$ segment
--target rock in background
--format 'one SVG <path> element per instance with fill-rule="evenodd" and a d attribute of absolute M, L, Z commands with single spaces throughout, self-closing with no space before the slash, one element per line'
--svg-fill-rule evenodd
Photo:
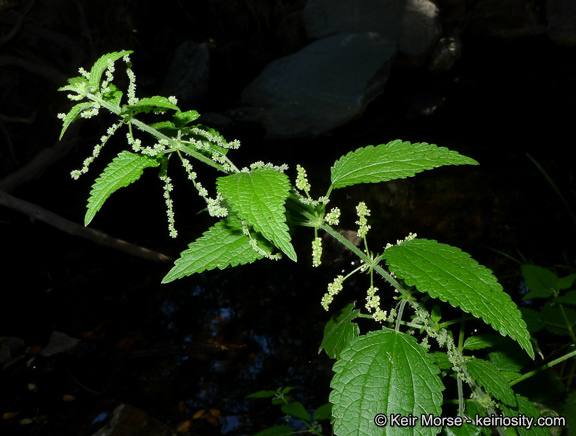
<path fill-rule="evenodd" d="M 208 83 L 210 72 L 210 54 L 207 44 L 203 43 L 199 44 L 192 41 L 184 41 L 176 49 L 160 90 L 161 95 L 172 96 L 177 96 L 180 106 L 187 107 L 196 107 L 208 93 Z"/>
<path fill-rule="evenodd" d="M 368 104 L 383 92 L 393 62 L 397 54 L 399 62 L 409 65 L 422 65 L 440 37 L 440 24 L 436 6 L 428 0 L 399 0 L 354 2 L 347 0 L 330 1 L 324 0 L 309 0 L 302 14 L 306 34 L 312 42 L 300 51 L 272 62 L 262 72 L 242 93 L 242 104 L 248 106 L 244 111 L 243 119 L 263 124 L 268 139 L 313 136 L 324 134 L 357 118 L 364 112 Z"/>
<path fill-rule="evenodd" d="M 263 124 L 269 138 L 282 138 L 300 136 L 312 136 L 322 134 L 346 123 L 360 115 L 368 103 L 383 91 L 396 50 L 393 44 L 376 33 L 340 33 L 314 42 L 298 52 L 270 63 L 257 78 L 242 92 L 242 102 L 252 107 L 246 111 L 248 117 Z"/>

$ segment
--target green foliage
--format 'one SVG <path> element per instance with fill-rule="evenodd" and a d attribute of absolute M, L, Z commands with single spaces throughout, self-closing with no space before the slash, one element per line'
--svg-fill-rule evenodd
<path fill-rule="evenodd" d="M 168 283 L 174 280 L 196 273 L 218 268 L 223 269 L 229 266 L 251 263 L 264 256 L 255 251 L 251 245 L 251 239 L 243 233 L 242 221 L 236 216 L 230 215 L 214 225 L 200 238 L 189 245 L 189 249 L 182 252 L 180 258 L 176 260 L 175 265 L 164 278 L 162 283 Z M 257 235 L 258 243 L 261 248 L 269 250 L 273 248 L 268 241 Z"/>
<path fill-rule="evenodd" d="M 325 326 L 324 337 L 319 349 L 319 353 L 324 349 L 328 356 L 333 359 L 337 357 L 338 352 L 348 347 L 349 343 L 359 335 L 360 331 L 357 324 L 351 321 L 359 316 L 360 310 L 354 310 L 354 304 L 350 304 L 334 314 Z"/>
<path fill-rule="evenodd" d="M 331 179 L 333 188 L 340 188 L 361 183 L 375 183 L 410 177 L 422 171 L 446 165 L 478 164 L 475 160 L 461 155 L 456 152 L 432 144 L 422 143 L 413 144 L 396 140 L 389 143 L 376 146 L 368 146 L 349 153 L 338 160 L 331 169 Z"/>
<path fill-rule="evenodd" d="M 286 220 L 284 204 L 289 194 L 290 184 L 287 176 L 271 168 L 258 168 L 248 172 L 242 172 L 219 178 L 217 182 L 218 190 L 228 202 L 232 211 L 236 212 L 241 219 L 251 224 L 257 232 L 261 234 L 284 252 L 287 256 L 296 262 L 296 254 L 291 243 Z"/>
<path fill-rule="evenodd" d="M 370 209 L 363 201 L 356 207 L 358 232 L 365 245 L 362 251 L 334 229 L 341 210 L 325 211 L 331 191 L 360 183 L 377 183 L 413 176 L 422 171 L 448 165 L 476 165 L 477 161 L 433 144 L 397 141 L 359 148 L 338 159 L 331 168 L 331 182 L 326 195 L 317 199 L 310 198 L 311 188 L 303 168 L 298 165 L 295 183 L 290 182 L 286 165 L 277 166 L 257 162 L 242 170 L 235 166 L 228 153 L 240 147 L 238 141 L 227 142 L 217 131 L 194 122 L 199 118 L 196 111 L 181 111 L 174 97 L 137 98 L 135 76 L 131 69 L 128 50 L 103 55 L 87 73 L 84 69 L 63 88 L 75 104 L 67 114 L 62 114 L 62 135 L 73 121 L 96 116 L 103 107 L 118 117 L 81 168 L 71 174 L 76 178 L 85 172 L 111 136 L 124 127 L 130 152 L 122 151 L 97 178 L 88 201 L 87 225 L 112 193 L 136 181 L 146 168 L 159 167 L 159 177 L 163 182 L 170 234 L 176 236 L 175 221 L 170 194 L 173 188 L 168 173 L 168 163 L 180 162 L 211 216 L 219 220 L 198 239 L 188 245 L 162 283 L 205 271 L 237 266 L 266 258 L 277 259 L 283 254 L 297 262 L 291 238 L 297 227 L 313 227 L 313 266 L 321 265 L 322 239 L 317 233 L 324 231 L 358 257 L 360 266 L 335 278 L 321 302 L 327 311 L 353 274 L 366 273 L 366 305 L 357 309 L 353 303 L 336 312 L 327 323 L 320 349 L 335 361 L 330 403 L 311 412 L 288 394 L 292 388 L 256 392 L 250 398 L 271 398 L 287 417 L 300 420 L 311 434 L 321 434 L 320 420 L 332 419 L 335 435 L 421 434 L 432 435 L 439 433 L 468 435 L 489 434 L 487 427 L 477 427 L 472 419 L 461 427 L 423 426 L 419 417 L 446 413 L 445 405 L 457 403 L 459 418 L 497 414 L 539 416 L 540 412 L 531 402 L 514 391 L 512 386 L 537 373 L 537 369 L 521 374 L 535 355 L 529 331 L 545 328 L 554 334 L 567 334 L 574 343 L 576 322 L 575 274 L 560 278 L 550 271 L 531 266 L 521 268 L 530 291 L 528 299 L 547 299 L 543 311 L 518 307 L 497 282 L 492 272 L 455 247 L 410 235 L 403 241 L 388 245 L 380 255 L 368 249 Z M 221 173 L 213 185 L 214 199 L 199 181 L 190 160 L 208 165 Z M 125 96 L 113 83 L 116 62 L 123 59 L 130 82 Z M 416 426 L 396 425 L 378 426 L 375 417 L 379 415 L 417 417 Z M 492 327 L 499 335 L 466 336 L 465 322 L 473 319 Z M 281 425 L 262 431 L 258 435 L 286 435 L 295 433 L 289 425 Z M 457 308 L 470 316 L 444 320 L 442 306 Z M 392 293 L 398 302 L 393 307 L 383 307 L 380 299 L 384 292 Z M 151 112 L 167 117 L 149 125 L 138 117 Z M 363 333 L 355 319 L 369 318 L 374 330 Z M 545 368 L 574 356 L 574 351 L 540 367 Z M 442 392 L 456 392 L 457 398 L 443 399 Z M 146 146 L 138 135 L 147 134 L 146 141 Z"/>
<path fill-rule="evenodd" d="M 489 269 L 479 264 L 468 255 L 457 248 L 430 240 L 416 239 L 401 243 L 386 250 L 384 257 L 391 270 L 409 286 L 415 286 L 419 291 L 428 293 L 432 297 L 448 302 L 453 306 L 484 320 L 503 335 L 507 335 L 514 339 L 534 358 L 534 354 L 526 326 L 517 307 L 503 290 Z"/>
<path fill-rule="evenodd" d="M 292 395 L 287 395 L 294 388 L 290 387 L 279 388 L 275 391 L 267 390 L 254 393 L 247 396 L 246 398 L 272 398 L 272 405 L 281 405 L 281 410 L 287 421 L 291 418 L 300 420 L 308 429 L 307 431 L 294 431 L 289 425 L 280 425 L 272 427 L 257 433 L 255 436 L 269 436 L 290 435 L 299 434 L 304 432 L 317 435 L 321 435 L 322 427 L 319 421 L 328 420 L 332 417 L 331 410 L 333 406 L 329 403 L 325 404 L 317 408 L 311 416 L 302 403 L 298 401 L 293 401 Z"/>
<path fill-rule="evenodd" d="M 576 280 L 576 273 L 561 277 L 551 270 L 531 264 L 523 264 L 520 269 L 525 283 L 529 291 L 522 300 L 539 299 L 547 299 L 540 311 L 524 308 L 522 310 L 523 315 L 527 320 L 531 332 L 537 332 L 543 328 L 556 335 L 570 336 L 572 341 L 576 342 L 576 289 L 572 289 Z"/>
<path fill-rule="evenodd" d="M 440 415 L 441 411 L 443 384 L 438 376 L 439 371 L 425 349 L 417 343 L 416 339 L 403 333 L 385 329 L 357 337 L 342 353 L 334 367 L 335 375 L 331 384 L 333 390 L 329 399 L 334 405 L 332 413 L 336 419 L 334 430 L 336 434 L 349 435 L 375 434 L 374 417 L 379 413 L 389 416 L 399 414 L 403 416 L 427 414 Z M 389 427 L 386 434 L 410 434 L 433 435 L 438 433 L 442 428 L 417 425 L 413 427 Z"/>
<path fill-rule="evenodd" d="M 135 154 L 127 151 L 123 151 L 110 163 L 101 175 L 95 182 L 92 188 L 88 202 L 88 209 L 85 218 L 85 227 L 91 222 L 95 215 L 101 208 L 107 198 L 113 193 L 119 189 L 127 186 L 140 178 L 145 168 L 153 167 L 157 167 L 161 164 L 158 160 L 145 155 Z"/>
<path fill-rule="evenodd" d="M 495 366 L 490 362 L 480 359 L 471 359 L 466 363 L 466 367 L 469 373 L 478 383 L 483 388 L 498 400 L 509 406 L 514 407 L 517 405 L 513 390 L 511 388 L 505 379 Z"/>

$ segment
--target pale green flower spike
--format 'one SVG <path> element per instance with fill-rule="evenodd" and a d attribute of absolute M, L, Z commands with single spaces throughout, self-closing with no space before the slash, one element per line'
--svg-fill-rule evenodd
<path fill-rule="evenodd" d="M 307 174 L 304 168 L 298 164 L 297 167 L 297 172 L 296 185 L 297 189 L 298 189 L 304 192 L 308 195 L 311 187 L 307 179 Z"/>
<path fill-rule="evenodd" d="M 378 287 L 371 286 L 367 292 L 367 299 L 366 297 L 367 302 L 365 307 L 368 311 L 372 313 L 372 318 L 378 322 L 384 322 L 387 318 L 387 312 L 381 310 L 380 305 L 380 296 L 376 295 L 376 291 L 378 291 Z"/>
<path fill-rule="evenodd" d="M 164 183 L 164 192 L 163 197 L 164 197 L 167 209 L 168 223 L 169 233 L 170 237 L 175 238 L 177 237 L 177 231 L 175 228 L 175 223 L 173 207 L 173 203 L 171 198 L 170 193 L 173 189 L 173 184 L 172 186 L 171 179 L 167 175 L 166 169 L 164 168 L 159 175 L 159 177 Z"/>
<path fill-rule="evenodd" d="M 228 214 L 228 209 L 220 205 L 223 199 L 220 193 L 218 193 L 216 198 L 212 199 L 208 197 L 204 197 L 207 203 L 208 209 L 210 216 L 214 217 L 225 218 Z"/>
<path fill-rule="evenodd" d="M 359 225 L 358 236 L 359 237 L 364 239 L 371 226 L 367 224 L 366 216 L 370 216 L 370 211 L 364 202 L 360 202 L 356 208 L 359 220 L 355 223 Z"/>
<path fill-rule="evenodd" d="M 275 165 L 271 163 L 265 163 L 262 161 L 258 161 L 251 164 L 250 165 L 250 170 L 246 169 L 246 171 L 249 171 L 257 169 L 266 168 L 270 168 L 282 173 L 286 171 L 288 169 L 288 165 L 286 164 L 279 165 Z M 245 169 L 244 168 L 240 171 L 245 171 Z"/>
<path fill-rule="evenodd" d="M 283 256 L 279 253 L 272 254 L 264 250 L 258 246 L 257 240 L 252 237 L 249 227 L 246 221 L 242 219 L 242 230 L 244 235 L 250 238 L 249 244 L 255 252 L 271 260 L 278 260 Z"/>
<path fill-rule="evenodd" d="M 399 245 L 403 243 L 403 242 L 407 242 L 412 240 L 416 238 L 418 234 L 410 232 L 408 236 L 405 239 L 401 240 L 397 240 L 396 245 Z M 394 245 L 393 244 L 387 243 L 387 244 L 384 249 L 385 250 L 386 250 Z"/>
<path fill-rule="evenodd" d="M 345 278 L 341 275 L 338 275 L 333 282 L 328 285 L 328 291 L 323 297 L 321 303 L 325 310 L 328 311 L 329 307 L 333 300 L 335 295 L 337 295 L 343 288 L 343 282 Z"/>
<path fill-rule="evenodd" d="M 95 146 L 93 150 L 92 155 L 84 160 L 82 170 L 75 170 L 71 172 L 71 176 L 75 181 L 83 174 L 87 173 L 89 169 L 89 165 L 97 158 L 101 150 L 106 143 L 109 139 L 123 123 L 119 122 L 114 124 L 107 129 L 107 133 L 100 138 L 100 143 Z"/>
<path fill-rule="evenodd" d="M 339 220 L 341 212 L 339 208 L 335 207 L 326 215 L 325 219 L 327 223 L 334 226 L 339 224 Z"/>
<path fill-rule="evenodd" d="M 317 267 L 321 264 L 322 244 L 322 239 L 319 237 L 317 237 L 313 240 L 312 245 L 312 263 L 313 267 Z"/>
<path fill-rule="evenodd" d="M 131 68 L 131 63 L 128 55 L 124 55 L 123 59 L 126 64 L 126 72 L 129 79 L 128 91 L 127 94 L 128 100 L 128 104 L 131 105 L 135 104 L 140 100 L 136 96 L 136 77 L 134 73 Z"/>
<path fill-rule="evenodd" d="M 102 82 L 100 86 L 101 88 L 101 93 L 105 93 L 110 91 L 109 86 L 109 85 L 112 81 L 114 79 L 113 74 L 115 71 L 114 62 L 110 59 L 109 58 L 107 68 L 105 72 L 106 79 Z"/>

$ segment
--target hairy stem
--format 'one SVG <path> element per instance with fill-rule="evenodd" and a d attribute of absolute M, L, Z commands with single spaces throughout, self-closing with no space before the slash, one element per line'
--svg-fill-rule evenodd
<path fill-rule="evenodd" d="M 564 361 L 575 356 L 576 356 L 576 350 L 575 350 L 559 358 L 549 362 L 536 369 L 525 374 L 510 382 L 510 387 L 524 380 L 529 378 L 542 371 Z"/>
<path fill-rule="evenodd" d="M 86 97 L 120 117 L 128 118 L 129 122 L 141 130 L 150 134 L 160 140 L 166 140 L 174 149 L 179 150 L 208 165 L 218 170 L 228 174 L 229 172 L 221 165 L 193 149 L 185 145 L 181 142 L 164 134 L 143 122 L 135 118 L 125 116 L 121 114 L 120 108 L 108 102 L 97 95 L 89 93 Z M 238 168 L 226 157 L 224 157 L 227 162 L 235 172 L 239 172 Z"/>

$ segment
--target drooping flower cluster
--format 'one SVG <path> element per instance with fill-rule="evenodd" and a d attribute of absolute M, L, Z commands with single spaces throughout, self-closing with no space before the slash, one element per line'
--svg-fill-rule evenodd
<path fill-rule="evenodd" d="M 331 209 L 329 213 L 325 216 L 325 219 L 327 223 L 334 226 L 339 224 L 339 220 L 341 213 L 339 208 L 335 207 L 335 208 Z"/>
<path fill-rule="evenodd" d="M 307 196 L 309 196 L 309 192 L 311 188 L 311 186 L 308 181 L 307 176 L 307 174 L 304 168 L 298 164 L 297 167 L 297 172 L 296 185 L 297 189 L 298 189 L 306 193 Z"/>
<path fill-rule="evenodd" d="M 334 296 L 338 294 L 343 288 L 343 282 L 345 277 L 341 275 L 338 275 L 333 282 L 328 285 L 328 291 L 323 297 L 321 303 L 325 310 L 327 311 L 334 298 Z"/>
<path fill-rule="evenodd" d="M 366 216 L 370 216 L 370 211 L 364 202 L 360 202 L 356 208 L 357 213 L 359 220 L 355 223 L 359 225 L 359 229 L 357 233 L 359 238 L 365 238 L 366 234 L 370 230 L 371 226 L 367 224 Z"/>
<path fill-rule="evenodd" d="M 387 318 L 387 312 L 382 310 L 380 307 L 380 296 L 376 295 L 378 288 L 371 285 L 367 292 L 366 302 L 366 308 L 372 315 L 373 319 L 379 322 L 384 322 Z"/>
<path fill-rule="evenodd" d="M 317 237 L 313 240 L 312 245 L 312 263 L 313 267 L 317 267 L 321 264 L 322 244 L 322 239 L 319 237 Z"/>
<path fill-rule="evenodd" d="M 407 242 L 412 240 L 416 238 L 418 234 L 410 232 L 406 238 L 401 240 L 397 240 L 396 245 L 399 245 L 403 243 L 403 242 Z M 385 246 L 385 250 L 386 250 L 394 245 L 390 243 L 389 243 Z"/>

